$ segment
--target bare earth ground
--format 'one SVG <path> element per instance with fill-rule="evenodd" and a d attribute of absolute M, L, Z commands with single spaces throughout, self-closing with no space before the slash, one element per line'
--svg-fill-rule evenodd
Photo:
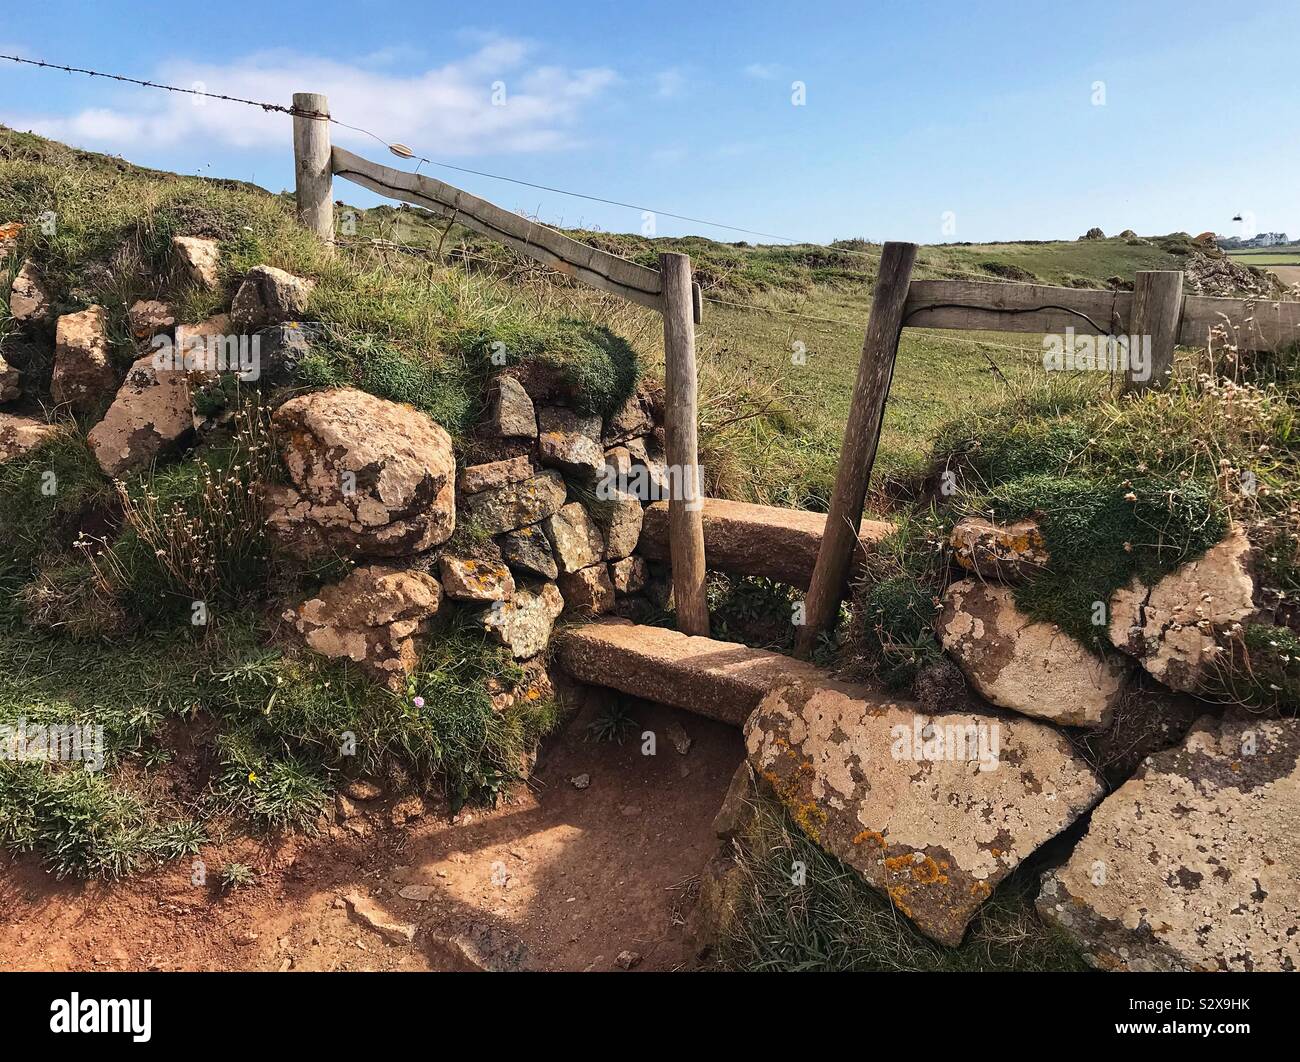
<path fill-rule="evenodd" d="M 401 829 L 388 824 L 388 802 L 365 804 L 373 825 L 361 837 L 346 825 L 330 826 L 328 834 L 242 841 L 203 850 L 209 884 L 192 886 L 188 861 L 118 883 L 57 881 L 32 858 L 0 855 L 0 970 L 446 970 L 465 967 L 449 937 L 468 935 L 498 954 L 538 970 L 612 970 L 623 950 L 642 955 L 637 969 L 672 970 L 696 965 L 685 922 L 695 898 L 691 885 L 716 845 L 710 825 L 744 749 L 739 730 L 673 709 L 637 703 L 637 733 L 621 744 L 587 742 L 585 711 L 545 745 L 534 779 L 495 810 L 469 809 L 454 822 L 439 808 Z M 419 927 L 413 943 L 394 943 L 352 915 L 342 897 L 353 891 L 371 899 L 386 919 Z M 219 867 L 234 858 L 258 870 L 257 884 L 226 895 L 214 883 Z M 678 754 L 666 733 L 674 721 L 693 739 L 687 755 Z M 642 756 L 639 734 L 646 729 L 657 733 L 657 756 Z M 401 898 L 398 890 L 411 885 L 431 887 L 424 901 Z M 590 788 L 578 791 L 569 780 L 583 772 L 591 775 Z"/>

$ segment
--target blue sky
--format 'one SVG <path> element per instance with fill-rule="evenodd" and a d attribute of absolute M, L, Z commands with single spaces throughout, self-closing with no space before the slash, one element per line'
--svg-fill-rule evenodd
<path fill-rule="evenodd" d="M 1300 43 L 1300 3 L 1266 0 L 1234 8 L 1219 1 L 1054 3 L 902 2 L 603 3 L 496 0 L 489 4 L 316 2 L 195 4 L 47 0 L 8 8 L 0 23 L 0 51 L 287 104 L 293 90 L 326 92 L 334 115 L 440 161 L 816 242 L 847 236 L 920 241 L 1075 238 L 1088 228 L 1238 233 L 1238 212 L 1251 230 L 1300 232 L 1297 47 Z M 159 168 L 255 181 L 274 190 L 293 185 L 289 118 L 214 100 L 200 107 L 183 97 L 0 62 L 0 121 Z M 640 231 L 641 214 L 433 168 L 430 173 L 550 222 Z M 658 217 L 655 232 L 739 239 L 737 234 Z M 374 158 L 396 163 L 376 142 L 336 129 L 335 141 Z M 374 196 L 338 181 L 335 196 L 368 205 Z M 795 81 L 805 85 L 805 104 L 791 104 Z"/>

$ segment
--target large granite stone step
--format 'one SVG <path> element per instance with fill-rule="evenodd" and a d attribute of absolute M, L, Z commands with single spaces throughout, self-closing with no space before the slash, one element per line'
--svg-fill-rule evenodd
<path fill-rule="evenodd" d="M 824 533 L 826 514 L 716 499 L 704 499 L 702 510 L 706 563 L 710 569 L 744 575 L 762 576 L 807 589 Z M 653 559 L 669 560 L 668 502 L 656 502 L 646 508 L 638 551 Z M 892 524 L 864 519 L 859 528 L 859 537 L 867 546 L 878 541 L 893 530 Z"/>
<path fill-rule="evenodd" d="M 797 679 L 834 685 L 828 674 L 813 664 L 744 645 L 684 634 L 670 629 L 633 624 L 625 620 L 608 620 L 566 628 L 554 637 L 558 662 L 575 678 L 741 726 L 770 689 Z"/>

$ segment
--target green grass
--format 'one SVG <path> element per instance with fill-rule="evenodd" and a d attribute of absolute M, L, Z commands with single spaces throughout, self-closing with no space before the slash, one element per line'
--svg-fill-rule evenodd
<path fill-rule="evenodd" d="M 1230 251 L 1226 252 L 1228 256 L 1244 265 L 1261 267 L 1279 265 L 1300 266 L 1300 250 L 1289 251 L 1271 249 L 1263 251 Z"/>
<path fill-rule="evenodd" d="M 1221 540 L 1232 521 L 1247 529 L 1261 557 L 1255 574 L 1268 605 L 1257 629 L 1231 638 L 1220 676 L 1212 676 L 1204 693 L 1263 709 L 1300 709 L 1300 668 L 1292 656 L 1284 619 L 1269 623 L 1268 607 L 1283 615 L 1300 587 L 1294 495 L 1300 487 L 1296 410 L 1299 351 L 1252 359 L 1237 383 L 1224 378 L 1206 357 L 1185 356 L 1173 381 L 1165 390 L 1114 396 L 1099 382 L 1080 377 L 1043 380 L 1013 391 L 998 405 L 972 410 L 940 430 L 934 462 L 952 477 L 953 493 L 899 514 L 899 531 L 873 551 L 856 594 L 849 652 L 871 673 L 892 685 L 906 685 L 938 650 L 933 627 L 939 597 L 951 578 L 946 533 L 956 519 L 969 514 L 1005 523 L 1033 517 L 1042 531 L 1051 561 L 1049 569 L 1015 588 L 1016 601 L 1029 616 L 1059 626 L 1098 652 L 1108 650 L 1109 601 L 1114 591 L 1136 577 L 1149 585 Z"/>
<path fill-rule="evenodd" d="M 214 723 L 215 737 L 207 751 L 214 767 L 212 786 L 194 797 L 193 813 L 203 819 L 227 815 L 251 828 L 312 828 L 339 780 L 357 773 L 387 778 L 403 788 L 444 792 L 452 804 L 491 801 L 508 785 L 524 776 L 524 756 L 558 721 L 558 705 L 548 699 L 523 697 L 504 713 L 495 711 L 483 683 L 490 676 L 510 687 L 522 677 L 505 652 L 473 628 L 449 622 L 433 637 L 407 692 L 391 695 L 353 669 L 289 647 L 276 647 L 255 616 L 233 615 L 201 636 L 186 627 L 142 632 L 94 652 L 68 640 L 14 627 L 0 636 L 0 724 L 59 722 L 103 726 L 108 760 L 103 774 L 89 774 L 81 769 L 5 762 L 0 769 L 0 845 L 36 851 L 57 871 L 115 876 L 133 871 L 166 853 L 167 811 L 141 795 L 139 769 L 166 761 L 165 726 L 171 719 L 207 732 L 200 719 Z"/>

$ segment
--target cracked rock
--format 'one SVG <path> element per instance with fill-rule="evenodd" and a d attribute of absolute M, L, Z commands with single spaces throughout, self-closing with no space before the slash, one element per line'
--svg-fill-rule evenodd
<path fill-rule="evenodd" d="M 749 762 L 812 841 L 856 870 L 929 937 L 951 946 L 959 944 L 969 921 L 997 886 L 1021 861 L 1083 814 L 1103 795 L 1100 781 L 1059 730 L 1035 721 L 972 712 L 931 715 L 912 705 L 844 684 L 798 682 L 769 692 L 743 727 Z"/>
<path fill-rule="evenodd" d="M 1243 717 L 1219 719 L 1207 715 L 1194 724 L 1182 746 L 1157 753 L 1093 812 L 1088 830 L 1065 865 L 1045 875 L 1036 906 L 1040 914 L 1075 939 L 1092 965 L 1107 969 L 1139 971 L 1296 971 L 1300 964 L 1300 721 Z"/>

